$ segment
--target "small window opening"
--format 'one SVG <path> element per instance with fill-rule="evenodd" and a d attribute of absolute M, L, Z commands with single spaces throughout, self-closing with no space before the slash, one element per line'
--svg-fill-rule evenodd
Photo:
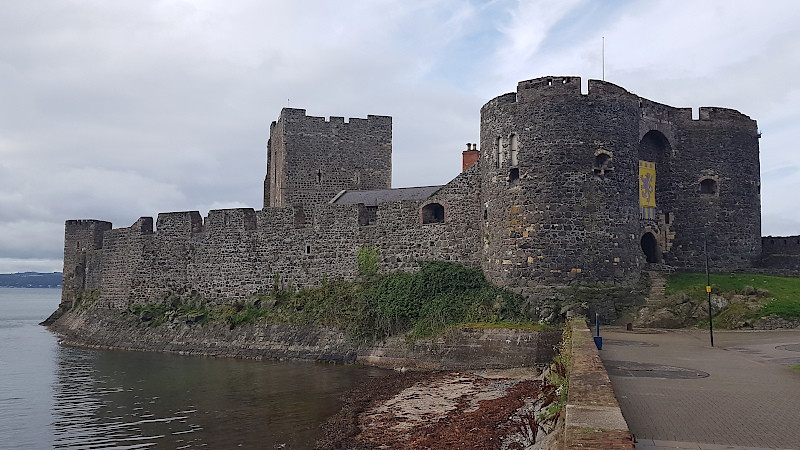
<path fill-rule="evenodd" d="M 548 86 L 552 86 L 552 79 L 548 79 Z"/>
<path fill-rule="evenodd" d="M 518 166 L 518 138 L 516 134 L 512 134 L 510 138 L 510 148 L 511 152 L 510 163 L 511 166 Z"/>
<path fill-rule="evenodd" d="M 316 173 L 316 182 L 319 184 L 321 184 L 322 177 L 322 173 L 321 169 L 318 169 Z"/>
<path fill-rule="evenodd" d="M 613 172 L 613 168 L 610 167 L 610 163 L 612 158 L 609 154 L 605 153 L 600 153 L 596 155 L 593 165 L 593 173 L 595 177 L 602 179 L 606 176 Z"/>
<path fill-rule="evenodd" d="M 496 168 L 499 168 L 501 164 L 500 163 L 502 155 L 502 145 L 503 147 L 502 137 L 498 137 L 496 144 L 497 142 L 495 153 L 495 158 Z"/>
<path fill-rule="evenodd" d="M 422 224 L 439 223 L 443 223 L 445 220 L 445 211 L 443 205 L 436 203 L 430 203 L 422 208 Z"/>
<path fill-rule="evenodd" d="M 307 245 L 306 248 L 306 254 L 310 254 L 311 253 L 311 249 L 310 245 Z"/>
<path fill-rule="evenodd" d="M 483 216 L 484 220 L 488 220 L 488 210 L 484 209 L 483 214 Z"/>
<path fill-rule="evenodd" d="M 517 168 L 511 168 L 509 172 L 509 182 L 512 186 L 514 185 L 518 185 L 519 183 L 519 169 Z"/>
<path fill-rule="evenodd" d="M 708 195 L 717 195 L 717 182 L 712 179 L 708 178 L 701 181 L 700 186 L 700 190 L 701 194 Z"/>

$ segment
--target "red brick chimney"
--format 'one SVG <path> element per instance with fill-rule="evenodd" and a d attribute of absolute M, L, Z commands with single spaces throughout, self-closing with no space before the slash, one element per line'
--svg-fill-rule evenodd
<path fill-rule="evenodd" d="M 477 162 L 481 153 L 477 149 L 477 145 L 473 143 L 474 144 L 467 143 L 467 150 L 462 152 L 463 159 L 462 168 L 462 172 L 465 171 Z"/>

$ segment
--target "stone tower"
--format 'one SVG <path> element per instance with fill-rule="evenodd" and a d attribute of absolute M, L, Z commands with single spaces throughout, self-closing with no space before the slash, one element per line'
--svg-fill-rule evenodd
<path fill-rule="evenodd" d="M 264 189 L 264 207 L 293 207 L 297 210 L 310 211 L 314 205 L 326 203 L 342 190 L 390 189 L 391 183 L 392 117 L 369 115 L 367 119 L 352 118 L 347 122 L 341 117 L 324 118 L 307 116 L 304 109 L 283 108 L 279 119 L 271 124 L 267 152 L 267 172 Z"/>
<path fill-rule="evenodd" d="M 62 293 L 62 303 L 71 306 L 76 294 L 83 292 L 87 285 L 95 287 L 100 283 L 97 275 L 100 271 L 96 270 L 100 263 L 95 252 L 103 248 L 104 233 L 112 229 L 112 223 L 106 221 L 90 220 L 67 220 L 65 224 L 65 230 Z M 87 272 L 90 276 L 94 275 L 94 279 L 86 280 Z"/>
<path fill-rule="evenodd" d="M 703 238 L 707 234 L 714 268 L 730 270 L 748 267 L 760 252 L 760 221 L 758 135 L 755 121 L 736 111 L 719 108 L 700 108 L 700 119 L 692 120 L 691 109 L 670 107 L 641 98 L 611 83 L 589 79 L 588 94 L 581 94 L 579 77 L 545 77 L 519 82 L 516 92 L 496 97 L 481 108 L 481 198 L 483 210 L 484 272 L 492 282 L 524 292 L 530 288 L 578 283 L 628 283 L 636 280 L 641 270 L 663 263 L 682 268 L 699 268 L 703 262 Z"/>

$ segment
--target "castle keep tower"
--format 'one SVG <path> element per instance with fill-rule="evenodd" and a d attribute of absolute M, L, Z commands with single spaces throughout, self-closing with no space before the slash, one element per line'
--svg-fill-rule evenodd
<path fill-rule="evenodd" d="M 484 211 L 485 258 L 483 265 L 487 278 L 500 285 L 522 288 L 580 281 L 626 282 L 634 280 L 639 275 L 637 180 L 638 100 L 620 88 L 608 83 L 590 81 L 590 96 L 580 95 L 580 77 L 549 77 L 520 82 L 516 92 L 497 97 L 481 108 L 482 196 Z"/>
<path fill-rule="evenodd" d="M 267 152 L 267 172 L 264 189 L 264 207 L 298 207 L 310 212 L 314 205 L 326 203 L 342 190 L 391 189 L 392 117 L 369 115 L 367 119 L 352 118 L 346 123 L 342 117 L 332 117 L 327 121 L 322 117 L 308 117 L 304 109 L 283 108 L 278 120 L 271 124 Z"/>
<path fill-rule="evenodd" d="M 664 264 L 682 268 L 699 268 L 704 263 L 703 240 L 707 234 L 713 268 L 729 270 L 746 267 L 760 254 L 760 222 L 758 138 L 756 122 L 738 112 L 719 108 L 701 108 L 699 120 L 692 120 L 690 109 L 673 108 L 638 97 L 611 83 L 589 79 L 589 94 L 581 94 L 579 77 L 546 77 L 519 82 L 517 91 L 492 99 L 481 108 L 481 169 L 484 249 L 483 269 L 490 281 L 526 292 L 529 288 L 587 282 L 624 283 L 635 281 L 641 270 Z"/>

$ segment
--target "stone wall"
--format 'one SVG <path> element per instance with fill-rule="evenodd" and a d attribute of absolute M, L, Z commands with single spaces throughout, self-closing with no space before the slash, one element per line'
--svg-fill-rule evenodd
<path fill-rule="evenodd" d="M 65 289 L 67 298 L 83 291 L 99 291 L 101 306 L 123 309 L 134 303 L 158 302 L 172 294 L 200 298 L 219 303 L 230 303 L 275 290 L 318 285 L 324 277 L 354 279 L 358 274 L 357 256 L 360 248 L 379 248 L 379 269 L 385 272 L 418 270 L 418 261 L 445 260 L 477 267 L 480 248 L 478 168 L 470 168 L 425 200 L 387 202 L 378 206 L 371 225 L 359 220 L 362 205 L 315 205 L 301 224 L 296 221 L 298 208 L 284 207 L 266 208 L 260 211 L 247 208 L 210 211 L 205 220 L 196 212 L 161 213 L 158 217 L 154 231 L 152 218 L 140 218 L 132 227 L 112 229 L 110 223 L 81 223 L 81 227 L 68 223 L 69 231 L 65 245 L 65 269 L 75 261 L 81 261 L 80 272 L 69 274 L 74 287 Z M 432 203 L 443 205 L 445 213 L 444 222 L 423 224 L 421 209 Z M 103 246 L 76 247 L 93 232 Z"/>
<path fill-rule="evenodd" d="M 143 351 L 155 351 L 200 356 L 231 357 L 253 359 L 286 359 L 367 364 L 389 368 L 417 368 L 441 370 L 466 370 L 484 368 L 509 368 L 546 364 L 550 362 L 561 339 L 561 331 L 534 331 L 483 329 L 454 329 L 447 335 L 436 339 L 418 340 L 411 344 L 400 338 L 373 345 L 356 345 L 345 332 L 336 329 L 309 325 L 275 324 L 247 324 L 231 329 L 227 326 L 171 323 L 150 327 L 142 323 L 134 316 L 100 308 L 70 310 L 49 327 L 59 334 L 64 345 Z"/>
<path fill-rule="evenodd" d="M 762 253 L 757 265 L 761 269 L 766 269 L 775 273 L 782 273 L 794 276 L 800 275 L 800 236 L 774 237 L 772 236 L 762 237 Z"/>

